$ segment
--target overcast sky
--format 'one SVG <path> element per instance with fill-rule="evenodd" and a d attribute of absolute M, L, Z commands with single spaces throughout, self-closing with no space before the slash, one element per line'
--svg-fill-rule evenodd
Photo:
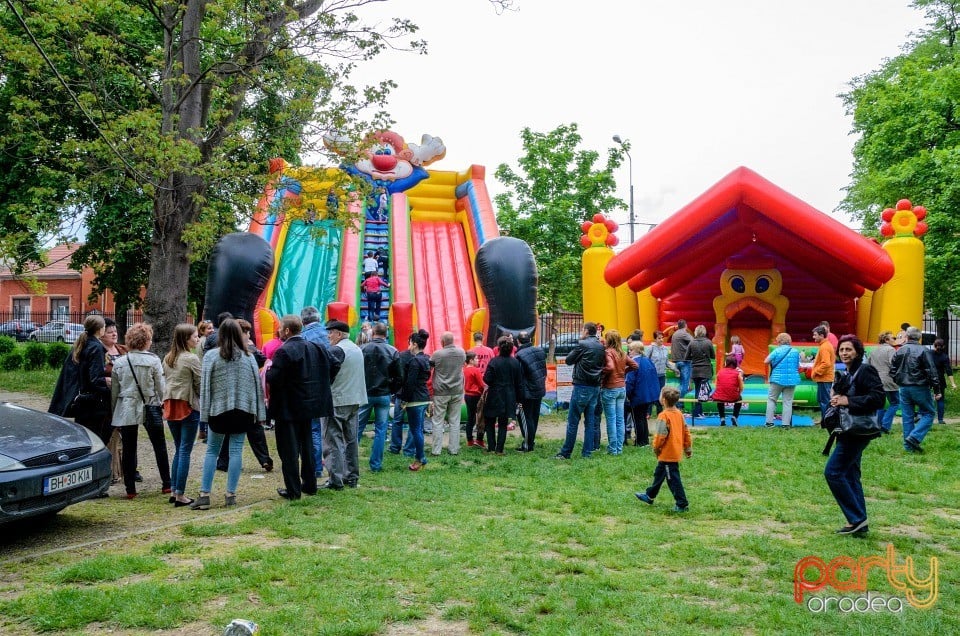
<path fill-rule="evenodd" d="M 923 16 L 904 0 L 818 0 L 779 2 L 772 0 L 686 0 L 682 2 L 611 0 L 518 0 L 519 10 L 497 15 L 486 0 L 392 0 L 375 8 L 380 15 L 408 17 L 421 27 L 420 35 L 430 43 L 428 56 L 388 52 L 357 78 L 391 77 L 399 84 L 390 101 L 396 132 L 415 142 L 425 133 L 443 138 L 447 157 L 430 168 L 460 171 L 472 164 L 486 165 L 488 186 L 494 193 L 503 190 L 492 174 L 500 163 L 514 164 L 522 151 L 518 134 L 525 125 L 544 133 L 563 123 L 578 123 L 585 147 L 605 153 L 615 133 L 632 142 L 636 220 L 659 223 L 739 165 L 745 165 L 824 212 L 832 213 L 840 202 L 852 168 L 850 122 L 837 95 L 845 90 L 850 79 L 878 68 L 884 59 L 897 55 L 911 33 L 925 26 Z M 626 163 L 617 175 L 621 199 L 628 201 L 629 175 Z M 637 237 L 647 229 L 638 225 Z"/>

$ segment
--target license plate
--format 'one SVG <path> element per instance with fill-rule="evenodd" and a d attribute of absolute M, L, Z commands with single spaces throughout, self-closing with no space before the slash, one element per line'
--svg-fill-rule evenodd
<path fill-rule="evenodd" d="M 43 494 L 48 495 L 57 492 L 74 488 L 82 485 L 91 482 L 93 473 L 92 466 L 88 466 L 80 469 L 57 475 L 44 478 L 43 487 Z"/>

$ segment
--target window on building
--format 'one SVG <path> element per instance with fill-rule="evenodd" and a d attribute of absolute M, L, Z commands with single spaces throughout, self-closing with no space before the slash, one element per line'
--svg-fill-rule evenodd
<path fill-rule="evenodd" d="M 67 320 L 69 316 L 70 302 L 69 297 L 51 297 L 50 302 L 51 320 Z"/>
<path fill-rule="evenodd" d="M 29 320 L 31 317 L 31 300 L 28 296 L 27 298 L 12 298 L 12 310 L 13 314 L 12 318 L 15 320 Z"/>

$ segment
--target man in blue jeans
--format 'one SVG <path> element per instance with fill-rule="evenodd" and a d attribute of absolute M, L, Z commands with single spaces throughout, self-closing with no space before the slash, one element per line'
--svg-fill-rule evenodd
<path fill-rule="evenodd" d="M 559 459 L 570 459 L 574 448 L 582 413 L 585 423 L 582 457 L 590 457 L 593 450 L 594 430 L 596 426 L 596 412 L 600 391 L 602 373 L 606 360 L 606 356 L 603 344 L 597 338 L 597 325 L 591 321 L 584 324 L 580 340 L 567 357 L 565 363 L 574 367 L 572 380 L 573 388 L 568 415 L 565 441 L 560 451 L 555 457 Z"/>
<path fill-rule="evenodd" d="M 670 356 L 676 366 L 679 377 L 679 383 L 680 399 L 679 408 L 684 411 L 682 399 L 686 396 L 690 389 L 692 374 L 692 365 L 688 358 L 687 352 L 693 337 L 686 328 L 687 324 L 684 318 L 677 321 L 677 328 L 671 337 Z"/>
<path fill-rule="evenodd" d="M 921 443 L 932 427 L 935 411 L 934 400 L 940 397 L 942 388 L 939 384 L 939 378 L 932 352 L 920 344 L 921 332 L 917 327 L 908 327 L 906 331 L 906 343 L 898 349 L 891 360 L 890 375 L 899 387 L 899 396 L 903 426 L 904 449 L 909 452 L 923 453 Z M 919 421 L 914 424 L 914 413 L 915 407 L 919 410 L 920 416 Z"/>
<path fill-rule="evenodd" d="M 369 464 L 372 472 L 379 472 L 382 468 L 382 462 L 389 420 L 390 402 L 390 389 L 391 377 L 399 373 L 399 354 L 396 348 L 386 342 L 387 325 L 378 321 L 372 328 L 372 340 L 361 347 L 364 359 L 365 380 L 367 391 L 367 404 L 361 405 L 358 414 L 358 441 L 363 435 L 370 411 L 374 411 L 374 438 L 370 454 Z"/>

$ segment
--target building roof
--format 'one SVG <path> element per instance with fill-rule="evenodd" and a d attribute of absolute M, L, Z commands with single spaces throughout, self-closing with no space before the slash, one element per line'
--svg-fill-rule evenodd
<path fill-rule="evenodd" d="M 861 235 L 770 182 L 746 167 L 739 167 L 612 259 L 605 270 L 605 279 L 612 287 L 628 282 L 631 290 L 640 291 L 666 279 L 676 288 L 692 280 L 707 267 L 743 253 L 753 244 L 783 256 L 801 268 L 835 288 L 856 296 L 862 295 L 865 288 L 875 290 L 893 276 L 894 264 L 887 252 L 876 242 Z"/>
<path fill-rule="evenodd" d="M 32 276 L 38 279 L 81 279 L 81 272 L 70 267 L 71 255 L 82 245 L 78 243 L 69 243 L 55 246 L 48 251 L 46 255 L 47 265 L 41 266 L 37 264 L 27 268 L 23 275 Z M 7 266 L 0 266 L 0 279 L 11 279 L 16 277 Z"/>

